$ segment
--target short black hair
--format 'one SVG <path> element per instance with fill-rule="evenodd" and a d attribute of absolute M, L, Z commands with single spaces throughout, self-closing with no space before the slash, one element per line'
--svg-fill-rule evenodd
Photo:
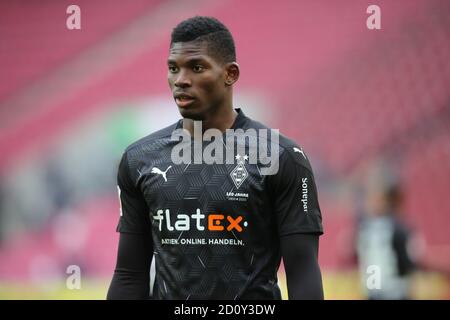
<path fill-rule="evenodd" d="M 171 36 L 171 40 L 170 47 L 173 43 L 180 42 L 199 41 L 207 43 L 207 47 L 208 53 L 212 55 L 226 63 L 236 61 L 235 44 L 232 36 L 228 28 L 215 18 L 203 16 L 195 16 L 179 23 L 173 30 Z"/>

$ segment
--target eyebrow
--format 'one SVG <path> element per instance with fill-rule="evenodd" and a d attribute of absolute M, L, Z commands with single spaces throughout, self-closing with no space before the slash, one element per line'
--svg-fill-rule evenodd
<path fill-rule="evenodd" d="M 186 64 L 203 63 L 208 63 L 206 59 L 202 58 L 190 58 L 185 61 Z M 168 59 L 167 62 L 167 64 L 176 64 L 176 61 L 172 59 Z"/>

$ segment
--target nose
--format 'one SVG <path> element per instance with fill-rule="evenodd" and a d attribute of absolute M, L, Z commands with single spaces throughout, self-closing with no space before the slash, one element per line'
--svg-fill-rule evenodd
<path fill-rule="evenodd" d="M 191 81 L 187 75 L 186 72 L 180 71 L 177 76 L 174 83 L 175 87 L 182 88 L 190 87 L 191 85 Z"/>

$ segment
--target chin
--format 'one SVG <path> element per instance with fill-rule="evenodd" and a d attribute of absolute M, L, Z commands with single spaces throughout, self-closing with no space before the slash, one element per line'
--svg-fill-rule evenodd
<path fill-rule="evenodd" d="M 203 113 L 200 111 L 193 109 L 191 109 L 179 108 L 179 111 L 182 117 L 194 120 L 200 121 L 204 119 Z"/>

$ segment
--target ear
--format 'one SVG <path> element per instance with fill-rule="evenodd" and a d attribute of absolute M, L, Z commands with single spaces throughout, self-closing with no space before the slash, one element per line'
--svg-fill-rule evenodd
<path fill-rule="evenodd" d="M 225 84 L 226 86 L 230 86 L 234 84 L 239 78 L 240 72 L 239 65 L 235 62 L 230 62 L 232 63 L 227 63 L 225 67 Z"/>

